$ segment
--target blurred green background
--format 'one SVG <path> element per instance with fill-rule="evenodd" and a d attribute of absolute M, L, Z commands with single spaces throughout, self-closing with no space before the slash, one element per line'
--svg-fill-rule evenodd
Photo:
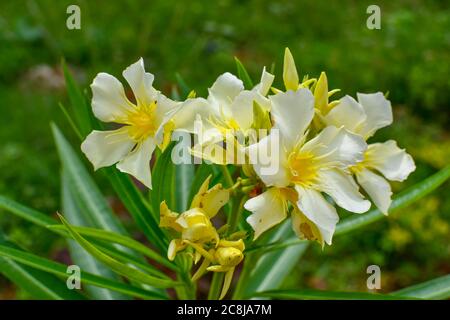
<path fill-rule="evenodd" d="M 245 65 L 255 80 L 259 77 L 262 66 L 273 67 L 279 79 L 284 48 L 289 45 L 301 74 L 316 76 L 323 70 L 327 72 L 331 88 L 340 88 L 345 93 L 388 91 L 395 113 L 395 124 L 379 132 L 375 139 L 394 138 L 414 156 L 418 168 L 404 184 L 394 184 L 394 189 L 398 191 L 419 181 L 449 163 L 450 151 L 449 123 L 450 79 L 450 10 L 448 1 L 286 1 L 201 1 L 197 0 L 183 1 L 42 1 L 1 1 L 0 6 L 0 193 L 39 210 L 52 214 L 59 209 L 59 165 L 49 126 L 51 120 L 67 127 L 57 102 L 68 103 L 60 63 L 64 57 L 79 83 L 86 90 L 96 73 L 103 71 L 119 76 L 124 68 L 142 56 L 149 71 L 155 74 L 157 87 L 169 95 L 176 82 L 175 72 L 180 73 L 190 87 L 202 95 L 220 73 L 235 70 L 233 56 L 237 56 Z M 366 290 L 366 266 L 377 263 L 382 269 L 382 293 L 450 273 L 450 212 L 449 183 L 430 196 L 397 214 L 356 233 L 336 238 L 332 247 L 321 248 L 317 245 L 308 251 L 284 286 L 339 290 Z M 0 210 L 0 231 L 36 253 L 64 260 L 64 244 L 37 227 L 32 226 Z M 369 30 L 366 26 L 367 6 L 375 3 L 381 7 L 381 30 Z M 81 30 L 67 30 L 66 25 L 68 4 L 78 4 L 81 9 Z M 0 276 L 0 299 L 28 298 L 26 294 Z M 105 184 L 105 194 L 111 194 L 109 188 Z"/>

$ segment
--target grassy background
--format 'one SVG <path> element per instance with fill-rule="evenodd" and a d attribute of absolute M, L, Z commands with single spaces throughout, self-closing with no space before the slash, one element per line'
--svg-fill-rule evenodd
<path fill-rule="evenodd" d="M 59 61 L 64 57 L 81 85 L 86 88 L 97 72 L 104 71 L 119 76 L 124 68 L 142 56 L 148 70 L 155 74 L 157 87 L 169 94 L 176 81 L 175 72 L 179 72 L 190 86 L 202 95 L 220 73 L 235 70 L 233 56 L 237 56 L 246 66 L 254 79 L 258 78 L 263 65 L 274 68 L 280 79 L 283 48 L 289 46 L 295 57 L 301 74 L 318 75 L 320 71 L 326 70 L 331 88 L 341 88 L 345 93 L 353 95 L 357 92 L 390 91 L 396 121 L 393 127 L 381 130 L 375 139 L 394 138 L 415 157 L 418 167 L 406 183 L 393 185 L 396 191 L 416 182 L 448 164 L 450 155 L 449 121 L 450 79 L 450 9 L 447 1 L 376 1 L 381 8 L 382 30 L 366 29 L 366 7 L 374 1 L 198 1 L 61 1 L 42 0 L 38 1 L 1 1 L 0 10 L 0 193 L 43 211 L 51 213 L 59 209 L 59 165 L 48 125 L 53 120 L 66 126 L 58 107 L 58 101 L 67 102 Z M 382 291 L 388 291 L 450 272 L 450 203 L 447 184 L 437 192 L 397 215 L 352 235 L 336 238 L 334 245 L 322 251 L 318 245 L 309 250 L 285 285 L 338 290 L 365 290 L 366 266 L 377 263 L 382 269 Z M 0 210 L 0 230 L 24 246 L 36 252 L 62 259 L 61 243 L 38 228 L 25 224 Z M 78 4 L 81 9 L 81 30 L 67 30 L 66 24 L 68 4 Z M 28 297 L 0 276 L 0 298 Z"/>

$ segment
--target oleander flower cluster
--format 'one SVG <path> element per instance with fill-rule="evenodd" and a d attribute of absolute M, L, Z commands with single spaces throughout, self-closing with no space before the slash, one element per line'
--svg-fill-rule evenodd
<path fill-rule="evenodd" d="M 176 213 L 163 202 L 160 207 L 160 226 L 172 234 L 172 240 L 168 249 L 168 258 L 173 261 L 180 252 L 190 253 L 195 263 L 201 263 L 193 277 L 195 281 L 208 271 L 226 273 L 222 298 L 228 289 L 235 268 L 244 258 L 246 244 L 255 240 L 267 231 L 290 217 L 293 229 L 300 239 L 314 240 L 323 245 L 331 245 L 338 219 L 337 206 L 353 213 L 362 214 L 370 209 L 372 203 L 384 214 L 388 215 L 392 193 L 389 181 L 403 181 L 416 169 L 412 157 L 394 141 L 374 142 L 369 141 L 377 130 L 390 125 L 393 121 L 391 102 L 381 92 L 365 94 L 358 93 L 355 99 L 347 94 L 336 100 L 339 89 L 329 90 L 327 75 L 323 71 L 318 78 L 300 77 L 291 52 L 286 48 L 281 79 L 285 87 L 276 87 L 275 76 L 263 68 L 259 83 L 252 87 L 245 87 L 242 80 L 228 72 L 220 75 L 208 90 L 208 97 L 197 97 L 193 92 L 183 101 L 174 101 L 153 87 L 154 75 L 145 71 L 142 59 L 125 69 L 123 75 L 133 93 L 132 97 L 127 96 L 121 82 L 109 74 L 99 73 L 91 84 L 93 113 L 100 121 L 114 123 L 113 130 L 92 131 L 82 144 L 81 149 L 96 169 L 113 165 L 119 170 L 133 176 L 149 189 L 162 187 L 151 183 L 151 159 L 156 148 L 165 151 L 175 132 L 197 137 L 189 148 L 192 157 L 217 166 L 235 166 L 233 184 L 224 188 L 221 183 L 210 187 L 211 176 L 206 179 L 194 197 L 188 211 Z M 232 201 L 234 197 L 247 200 L 242 202 L 245 213 L 236 218 L 246 221 L 252 230 L 250 235 L 243 230 L 227 230 L 226 224 L 217 229 L 213 219 L 227 202 Z"/>

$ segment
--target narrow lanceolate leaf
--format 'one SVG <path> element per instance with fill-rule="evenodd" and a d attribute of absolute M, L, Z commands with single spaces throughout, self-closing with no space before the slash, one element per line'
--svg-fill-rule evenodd
<path fill-rule="evenodd" d="M 4 257 L 9 258 L 20 263 L 42 271 L 56 275 L 65 279 L 71 275 L 67 273 L 67 266 L 47 259 L 0 244 L 0 257 Z M 82 270 L 81 275 L 81 281 L 82 285 L 86 284 L 108 289 L 112 290 L 132 296 L 147 299 L 165 299 L 165 296 L 159 293 L 154 292 L 150 292 L 146 290 L 122 283 L 95 275 Z"/>
<path fill-rule="evenodd" d="M 71 184 L 72 192 L 80 199 L 85 218 L 90 220 L 93 226 L 107 230 L 113 231 L 119 233 L 126 234 L 124 227 L 120 223 L 109 207 L 105 199 L 92 179 L 87 172 L 77 155 L 56 125 L 52 125 L 52 129 L 62 164 L 67 173 L 67 177 Z"/>
<path fill-rule="evenodd" d="M 160 288 L 171 288 L 180 284 L 175 281 L 157 278 L 146 274 L 142 272 L 137 269 L 130 267 L 114 259 L 101 251 L 85 239 L 71 227 L 65 219 L 61 215 L 60 217 L 61 221 L 66 227 L 68 231 L 75 240 L 87 251 L 99 261 L 106 265 L 112 270 L 117 273 L 126 277 L 129 279 L 138 283 L 145 284 L 155 287 Z"/>
<path fill-rule="evenodd" d="M 62 230 L 60 227 L 53 228 L 50 226 L 60 226 L 59 222 L 46 215 L 45 214 L 22 205 L 5 197 L 0 196 L 0 207 L 5 209 L 22 218 L 34 224 L 45 228 L 57 234 L 64 236 L 69 236 L 66 230 Z M 105 272 L 111 273 L 106 269 L 82 248 L 76 252 L 71 248 L 71 253 L 72 259 L 86 271 L 94 273 L 101 274 Z M 98 246 L 105 252 L 115 258 L 123 262 L 132 264 L 148 272 L 151 267 L 153 274 L 157 274 L 158 270 L 137 258 L 117 249 L 117 248 L 110 246 L 107 248 L 105 243 Z M 71 211 L 66 211 L 66 216 L 70 215 Z M 148 288 L 145 288 L 151 291 L 155 291 Z M 79 258 L 81 254 L 83 258 Z M 161 295 L 159 291 L 157 295 Z M 107 299 L 107 297 L 103 297 L 103 299 Z M 95 298 L 95 295 L 90 295 Z"/>
<path fill-rule="evenodd" d="M 82 270 L 113 280 L 119 281 L 119 277 L 110 270 L 106 268 L 86 251 L 74 240 L 68 240 L 70 255 L 74 263 L 79 266 Z M 62 206 L 65 216 L 72 224 L 81 225 L 86 225 L 86 221 L 83 217 L 82 211 L 79 206 L 71 190 L 66 171 L 64 169 L 61 176 L 61 186 Z M 127 296 L 110 290 L 88 285 L 84 288 L 89 294 L 91 298 L 103 300 L 126 299 Z M 64 227 L 62 225 L 63 229 L 57 229 L 64 233 L 67 233 Z"/>
<path fill-rule="evenodd" d="M 47 215 L 38 211 L 25 206 L 15 201 L 0 195 L 0 207 L 12 213 L 17 216 L 30 222 L 34 224 L 45 228 L 46 226 L 58 223 L 54 219 Z"/>
<path fill-rule="evenodd" d="M 28 293 L 33 299 L 54 300 L 78 300 L 85 299 L 85 297 L 75 290 L 69 290 L 65 282 L 55 276 L 29 267 L 9 258 L 4 257 L 0 257 L 0 273 Z M 0 233 L 0 245 L 20 250 L 16 245 L 8 241 Z"/>
<path fill-rule="evenodd" d="M 77 136 L 80 140 L 83 140 L 83 136 L 80 132 L 77 125 L 66 108 L 62 103 L 59 103 L 59 106 L 65 117 L 68 123 Z"/>
<path fill-rule="evenodd" d="M 92 243 L 98 247 L 101 251 L 115 259 L 130 266 L 136 267 L 142 271 L 146 272 L 151 275 L 161 278 L 171 279 L 166 274 L 158 269 L 154 266 L 146 262 L 143 262 L 128 254 L 122 251 L 118 250 L 111 245 L 105 243 L 101 243 L 94 240 Z M 160 291 L 163 289 L 150 288 L 148 285 L 144 288 L 150 291 L 156 290 Z"/>
<path fill-rule="evenodd" d="M 392 214 L 402 209 L 426 196 L 437 188 L 450 178 L 450 166 L 441 170 L 429 177 L 405 190 L 394 197 L 389 213 Z M 358 215 L 353 215 L 343 220 L 337 225 L 335 235 L 339 235 L 356 230 L 361 227 L 387 217 L 377 209 L 373 209 L 366 213 Z M 283 242 L 274 242 L 266 244 L 255 249 L 256 250 L 262 250 L 266 251 L 277 250 L 292 246 L 302 245 L 306 242 L 299 239 L 294 236 Z"/>
<path fill-rule="evenodd" d="M 182 97 L 187 97 L 191 91 L 189 87 L 183 78 L 179 73 L 175 73 L 175 77 L 179 88 L 181 92 L 180 92 Z"/>
<path fill-rule="evenodd" d="M 133 239 L 125 236 L 104 230 L 86 227 L 78 227 L 72 226 L 72 229 L 81 235 L 93 239 L 101 240 L 105 241 L 109 243 L 114 243 L 119 244 L 143 254 L 154 261 L 174 270 L 177 270 L 176 266 L 165 258 L 148 247 Z M 52 229 L 66 230 L 65 226 L 61 225 L 53 225 L 49 227 Z"/>
<path fill-rule="evenodd" d="M 395 295 L 399 295 L 423 299 L 446 299 L 450 298 L 450 274 L 440 277 L 436 278 L 432 280 L 405 288 L 398 291 L 394 292 Z"/>
<path fill-rule="evenodd" d="M 78 126 L 78 130 L 82 137 L 85 137 L 92 129 L 91 117 L 91 112 L 89 107 L 84 96 L 76 84 L 73 78 L 64 61 L 63 60 L 62 64 L 66 87 L 72 109 L 74 112 L 76 121 Z"/>
<path fill-rule="evenodd" d="M 253 264 L 251 258 L 244 262 L 244 269 L 245 277 L 240 278 L 234 297 L 236 299 L 241 299 L 245 297 L 253 296 L 255 292 L 265 291 L 275 289 L 279 287 L 285 278 L 297 264 L 298 260 L 305 251 L 307 247 L 306 242 L 302 245 L 295 246 L 281 250 L 275 250 L 262 255 Z M 283 241 L 290 237 L 292 237 L 293 233 L 290 221 L 285 221 L 278 229 L 268 241 L 273 242 Z M 251 256 L 250 254 L 245 260 Z"/>
<path fill-rule="evenodd" d="M 246 69 L 239 59 L 236 57 L 235 56 L 235 61 L 237 69 L 238 77 L 243 81 L 245 89 L 249 89 L 253 88 L 253 83 Z"/>
<path fill-rule="evenodd" d="M 235 298 L 241 298 L 244 296 L 252 296 L 255 292 L 260 291 L 274 290 L 279 288 L 286 276 L 292 271 L 301 255 L 306 249 L 308 245 L 305 241 L 298 240 L 292 232 L 287 231 L 288 236 L 284 238 L 276 237 L 276 235 L 261 246 L 260 254 L 258 261 L 248 269 L 244 264 L 243 274 L 240 279 L 235 294 Z M 427 195 L 441 185 L 450 178 L 450 165 L 422 181 L 402 192 L 395 197 L 389 212 L 393 213 L 411 204 Z M 336 235 L 343 234 L 357 229 L 361 227 L 377 221 L 386 216 L 375 209 L 365 214 L 355 215 L 345 219 L 337 225 L 336 231 Z M 253 283 L 260 281 L 261 285 L 253 285 Z M 290 221 L 284 222 L 288 225 L 290 231 Z M 263 276 L 267 273 L 269 275 L 267 279 Z M 258 252 L 251 252 L 252 255 Z M 278 229 L 282 230 L 283 226 Z"/>
<path fill-rule="evenodd" d="M 157 247 L 162 253 L 167 251 L 168 242 L 164 234 L 159 227 L 158 212 L 160 211 L 155 212 L 152 206 L 147 201 L 143 195 L 133 182 L 129 176 L 119 171 L 114 167 L 111 167 L 102 169 L 105 173 L 116 193 L 126 208 L 133 218 L 137 225 L 145 235 L 149 241 L 151 243 Z"/>
<path fill-rule="evenodd" d="M 171 153 L 175 143 L 171 143 L 165 150 L 164 152 L 159 155 L 152 171 L 152 183 L 155 187 L 150 193 L 151 204 L 153 208 L 153 211 L 156 216 L 157 221 L 159 221 L 159 206 L 162 201 L 166 201 L 167 205 L 171 208 L 175 209 L 175 170 L 174 165 L 171 161 Z"/>
<path fill-rule="evenodd" d="M 62 236 L 68 237 L 69 235 L 63 226 L 57 221 L 40 212 L 27 207 L 20 204 L 7 198 L 0 196 L 0 208 L 3 208 L 24 219 L 25 220 L 47 229 L 48 230 Z M 142 267 L 147 270 L 150 268 L 155 268 L 150 265 L 143 267 L 144 262 L 137 258 L 129 255 L 122 251 L 117 250 L 117 248 L 111 246 L 107 247 L 106 244 L 99 244 L 102 250 L 114 257 L 123 261 Z M 84 249 L 81 251 L 88 257 L 95 261 Z M 64 210 L 66 217 L 70 216 L 71 211 Z M 95 269 L 93 270 L 84 267 L 83 269 L 95 273 Z M 81 220 L 75 220 L 77 224 L 82 224 Z M 77 258 L 71 257 L 80 265 Z M 89 233 L 85 235 L 89 238 Z M 93 240 L 95 237 L 91 237 Z M 102 266 L 101 269 L 105 269 Z"/>
<path fill-rule="evenodd" d="M 450 178 L 450 166 L 448 166 L 429 177 L 407 189 L 395 197 L 393 203 L 389 209 L 389 213 L 392 213 L 407 206 L 424 197 L 437 188 Z M 347 218 L 337 225 L 335 234 L 337 235 L 346 233 L 379 220 L 385 217 L 379 210 L 375 209 L 367 213 L 359 215 L 354 215 L 348 218 Z"/>
<path fill-rule="evenodd" d="M 176 201 L 176 208 L 177 212 L 183 212 L 188 208 L 188 204 L 189 194 L 192 184 L 194 176 L 194 170 L 195 168 L 193 164 L 182 164 L 175 166 L 176 193 L 177 194 Z"/>
<path fill-rule="evenodd" d="M 254 297 L 265 297 L 273 299 L 305 300 L 391 300 L 410 299 L 409 297 L 405 297 L 401 296 L 386 294 L 381 294 L 362 292 L 335 292 L 331 291 L 309 290 L 298 290 L 295 289 L 291 290 L 277 290 L 261 292 L 256 293 Z"/>

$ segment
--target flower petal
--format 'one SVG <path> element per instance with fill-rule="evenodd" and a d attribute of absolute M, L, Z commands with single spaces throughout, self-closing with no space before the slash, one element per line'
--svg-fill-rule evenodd
<path fill-rule="evenodd" d="M 205 130 L 213 127 L 207 120 L 212 117 L 216 117 L 220 116 L 217 109 L 213 108 L 215 107 L 205 99 L 201 98 L 194 98 L 192 99 L 188 99 L 181 104 L 177 109 L 172 118 L 175 125 L 175 129 L 189 132 L 194 134 L 194 128 L 196 120 L 202 121 L 202 124 Z"/>
<path fill-rule="evenodd" d="M 367 167 L 377 170 L 383 174 L 387 179 L 395 181 L 402 181 L 406 179 L 416 168 L 413 159 L 404 149 L 400 149 L 395 140 L 389 140 L 383 143 L 379 143 L 369 144 L 364 161 Z"/>
<path fill-rule="evenodd" d="M 329 202 L 325 200 L 321 193 L 315 190 L 296 185 L 295 188 L 297 191 L 299 199 L 297 203 L 299 209 L 303 212 L 306 217 L 316 225 L 320 232 L 324 241 L 331 246 L 332 241 L 332 237 L 334 233 L 336 225 L 339 220 L 339 218 L 335 209 Z"/>
<path fill-rule="evenodd" d="M 249 200 L 245 203 L 244 208 L 252 213 L 246 220 L 252 227 L 255 232 L 254 235 L 254 239 L 256 239 L 265 231 L 278 224 L 286 218 L 287 214 L 287 203 L 283 196 L 279 188 L 271 188 L 263 193 Z"/>
<path fill-rule="evenodd" d="M 157 103 L 155 111 L 155 125 L 157 129 L 155 136 L 156 141 L 159 146 L 162 142 L 164 137 L 164 130 L 168 131 L 169 127 L 163 127 L 172 117 L 176 112 L 182 103 L 174 101 L 166 97 L 163 94 L 159 93 L 155 96 L 157 96 Z M 171 126 L 169 131 L 173 130 L 175 126 L 174 122 Z M 168 133 L 171 134 L 171 132 Z"/>
<path fill-rule="evenodd" d="M 127 173 L 133 176 L 147 187 L 151 189 L 152 187 L 151 180 L 150 161 L 154 150 L 156 146 L 156 144 L 153 138 L 149 137 L 143 142 L 137 145 L 135 149 L 126 157 L 116 165 L 119 170 L 123 172 Z"/>
<path fill-rule="evenodd" d="M 310 220 L 295 206 L 294 207 L 291 214 L 291 220 L 293 229 L 296 234 L 300 239 L 304 239 L 316 241 L 323 245 L 324 243 L 323 237 L 321 232 L 319 228 Z"/>
<path fill-rule="evenodd" d="M 169 244 L 168 251 L 167 255 L 169 260 L 172 261 L 175 259 L 176 255 L 178 252 L 183 250 L 187 247 L 187 243 L 185 243 L 180 239 L 173 239 Z"/>
<path fill-rule="evenodd" d="M 109 131 L 92 131 L 86 138 L 81 145 L 81 149 L 82 151 L 93 165 L 95 170 L 112 165 L 123 159 L 132 149 L 135 144 L 135 142 L 129 138 L 128 132 L 127 128 L 121 128 L 121 129 Z"/>
<path fill-rule="evenodd" d="M 179 214 L 170 210 L 164 200 L 160 205 L 160 221 L 159 226 L 163 228 L 171 228 L 178 232 L 181 232 L 182 230 L 181 226 L 177 223 L 176 224 L 177 217 L 178 219 Z"/>
<path fill-rule="evenodd" d="M 264 97 L 256 91 L 252 91 L 244 90 L 235 98 L 230 107 L 231 112 L 230 117 L 233 120 L 239 125 L 239 129 L 244 132 L 252 127 L 253 119 L 253 102 L 256 101 L 264 110 L 268 110 L 270 107 L 270 103 L 268 99 Z"/>
<path fill-rule="evenodd" d="M 320 159 L 320 162 L 324 165 L 332 165 L 336 167 L 345 168 L 363 159 L 364 153 L 367 147 L 367 144 L 361 136 L 352 133 L 342 127 L 338 128 L 333 126 L 328 126 L 320 132 L 317 136 L 310 140 L 301 148 L 302 152 L 310 152 Z"/>
<path fill-rule="evenodd" d="M 387 100 L 381 92 L 370 94 L 363 94 L 359 93 L 357 94 L 358 100 L 364 109 L 366 116 L 365 125 L 361 129 L 360 135 L 361 133 L 366 139 L 371 136 L 379 129 L 385 127 L 389 125 L 393 122 L 393 117 L 391 104 L 389 100 Z"/>
<path fill-rule="evenodd" d="M 223 206 L 228 202 L 230 193 L 228 189 L 223 188 L 222 184 L 215 184 L 212 188 L 208 189 L 209 182 L 212 176 L 210 175 L 204 182 L 199 189 L 197 193 L 194 197 L 191 204 L 190 208 L 199 208 L 203 210 L 208 216 L 210 218 L 214 217 Z"/>
<path fill-rule="evenodd" d="M 235 76 L 230 73 L 226 72 L 218 77 L 217 79 L 209 90 L 209 95 L 208 100 L 212 100 L 218 104 L 223 108 L 229 105 L 234 99 L 244 88 L 243 82 Z"/>
<path fill-rule="evenodd" d="M 176 223 L 180 225 L 183 229 L 182 234 L 182 239 L 187 240 L 198 243 L 203 243 L 211 241 L 216 241 L 216 244 L 219 240 L 219 237 L 215 228 L 212 224 L 209 218 L 204 211 L 198 208 L 194 208 L 184 212 L 177 217 Z"/>
<path fill-rule="evenodd" d="M 222 143 L 207 142 L 202 144 L 200 143 L 196 144 L 190 149 L 190 153 L 195 157 L 220 165 L 235 164 L 239 154 L 240 159 L 245 159 L 245 155 L 243 150 L 238 144 L 237 149 L 237 153 L 233 150 L 229 148 L 224 148 Z"/>
<path fill-rule="evenodd" d="M 133 92 L 135 97 L 138 104 L 147 106 L 151 104 L 156 98 L 157 92 L 152 86 L 154 79 L 154 75 L 145 71 L 143 59 L 141 57 L 137 62 L 133 64 L 126 68 L 123 72 L 123 76 L 129 84 Z"/>
<path fill-rule="evenodd" d="M 391 199 L 392 193 L 390 185 L 388 181 L 382 177 L 378 175 L 367 169 L 360 170 L 356 174 L 357 181 L 370 197 L 376 206 L 382 213 L 386 215 L 388 214 L 388 210 L 392 201 Z"/>
<path fill-rule="evenodd" d="M 156 117 L 156 121 L 159 122 L 159 125 L 163 124 L 174 115 L 175 112 L 181 107 L 182 103 L 173 100 L 168 98 L 164 95 L 162 93 L 158 93 L 156 96 L 157 106 L 155 111 Z"/>
<path fill-rule="evenodd" d="M 264 66 L 263 71 L 261 77 L 260 83 L 259 84 L 255 86 L 254 90 L 258 91 L 262 96 L 266 96 L 268 93 L 273 83 L 275 77 L 271 73 L 267 72 L 265 67 Z"/>
<path fill-rule="evenodd" d="M 257 174 L 267 186 L 286 187 L 290 182 L 290 173 L 287 168 L 287 156 L 286 149 L 280 143 L 279 133 L 278 135 L 276 131 L 273 131 L 267 136 L 263 138 L 257 143 L 251 145 L 246 149 L 249 157 L 250 163 Z"/>
<path fill-rule="evenodd" d="M 365 112 L 363 108 L 356 100 L 351 97 L 347 95 L 341 99 L 339 103 L 323 118 L 326 125 L 332 125 L 336 127 L 344 126 L 348 130 L 356 134 L 360 134 L 360 130 L 366 118 Z"/>
<path fill-rule="evenodd" d="M 351 212 L 360 213 L 366 212 L 370 207 L 370 201 L 364 199 L 363 195 L 358 190 L 358 186 L 355 182 L 350 174 L 347 174 L 337 169 L 332 169 L 330 170 L 322 170 L 319 174 L 319 181 L 321 190 L 331 196 L 336 203 L 341 207 Z"/>
<path fill-rule="evenodd" d="M 104 122 L 120 122 L 121 119 L 126 118 L 128 111 L 132 110 L 133 106 L 126 97 L 122 84 L 114 77 L 106 73 L 99 73 L 92 82 L 91 87 L 93 95 L 92 104 L 93 112 L 98 119 Z"/>
<path fill-rule="evenodd" d="M 288 149 L 292 149 L 303 136 L 305 132 L 312 120 L 314 115 L 314 98 L 311 92 L 308 89 L 302 88 L 295 91 L 289 91 L 270 96 L 271 104 L 271 112 L 275 123 L 274 127 L 280 130 L 281 135 L 285 145 Z"/>

